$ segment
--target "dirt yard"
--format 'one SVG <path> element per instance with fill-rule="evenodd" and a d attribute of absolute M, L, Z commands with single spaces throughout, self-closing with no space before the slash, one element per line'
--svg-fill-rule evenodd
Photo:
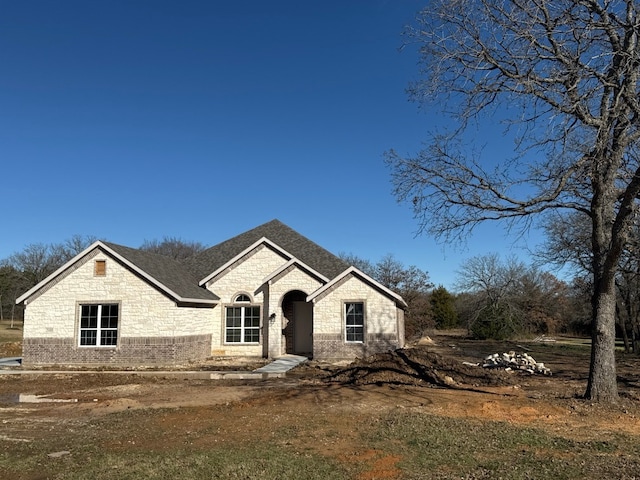
<path fill-rule="evenodd" d="M 486 458 L 465 477 L 465 466 L 448 473 L 445 464 L 436 465 L 432 474 L 419 474 L 420 468 L 412 466 L 417 454 L 394 447 L 393 439 L 378 445 L 375 432 L 398 414 L 467 422 L 463 425 L 487 424 L 544 432 L 558 441 L 580 442 L 581 448 L 604 448 L 619 462 L 604 461 L 598 474 L 616 478 L 639 478 L 625 467 L 638 471 L 625 446 L 640 443 L 640 358 L 621 355 L 619 362 L 621 401 L 615 408 L 598 407 L 578 398 L 585 388 L 588 363 L 588 348 L 575 343 L 509 343 L 477 342 L 457 336 L 435 335 L 432 341 L 390 354 L 379 355 L 343 366 L 311 362 L 296 369 L 282 379 L 233 381 L 196 380 L 103 373 L 0 375 L 0 470 L 2 479 L 72 478 L 117 478 L 109 475 L 101 476 L 91 469 L 91 457 L 116 463 L 120 456 L 153 452 L 204 451 L 270 443 L 280 450 L 308 456 L 305 466 L 317 457 L 332 462 L 344 475 L 318 473 L 318 478 L 396 479 L 405 478 L 496 478 L 490 473 L 483 476 L 478 471 L 491 471 Z M 525 350 L 552 370 L 553 376 L 530 375 L 463 365 L 481 361 L 487 354 Z M 263 467 L 263 471 L 182 477 L 193 478 L 278 478 Z M 606 445 L 621 435 L 628 439 L 612 454 Z M 559 445 L 552 458 L 571 455 Z M 33 403 L 37 399 L 26 395 L 46 396 L 49 402 Z M 79 466 L 85 463 L 92 474 L 84 477 Z M 149 478 L 172 478 L 160 474 L 144 471 Z M 511 478 L 545 478 L 532 473 Z M 30 402 L 18 402 L 19 394 Z"/>

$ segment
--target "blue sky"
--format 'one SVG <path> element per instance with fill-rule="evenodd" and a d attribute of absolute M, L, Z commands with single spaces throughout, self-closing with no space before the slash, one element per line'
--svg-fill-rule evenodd
<path fill-rule="evenodd" d="M 409 206 L 397 203 L 391 192 L 390 173 L 383 161 L 383 152 L 392 148 L 403 154 L 415 153 L 441 118 L 409 102 L 404 89 L 417 76 L 416 55 L 411 50 L 400 51 L 402 30 L 424 3 L 415 0 L 217 1 L 112 0 L 108 1 L 2 1 L 0 20 L 0 145 L 2 225 L 0 259 L 33 243 L 61 242 L 75 234 L 90 235 L 137 248 L 143 241 L 171 236 L 212 245 L 275 218 L 335 253 L 352 253 L 376 262 L 389 252 L 405 264 L 426 270 L 434 283 L 451 287 L 461 260 L 491 251 L 524 258 L 523 245 L 534 246 L 538 238 L 524 238 L 516 247 L 498 225 L 485 225 L 463 248 L 441 245 L 426 236 L 415 237 L 417 226 Z"/>

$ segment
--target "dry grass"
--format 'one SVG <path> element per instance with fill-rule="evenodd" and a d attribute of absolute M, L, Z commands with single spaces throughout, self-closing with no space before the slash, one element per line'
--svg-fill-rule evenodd
<path fill-rule="evenodd" d="M 11 320 L 3 319 L 5 320 L 0 321 L 0 357 L 7 357 L 20 356 L 22 352 L 22 321 L 17 320 L 13 322 L 13 329 Z"/>
<path fill-rule="evenodd" d="M 567 438 L 550 431 L 502 422 L 440 416 L 409 410 L 354 412 L 337 411 L 328 417 L 310 408 L 301 417 L 297 414 L 275 419 L 271 427 L 240 435 L 237 430 L 244 415 L 259 415 L 259 410 L 251 410 L 247 404 L 208 410 L 212 417 L 208 420 L 199 409 L 168 409 L 127 411 L 83 422 L 71 421 L 49 425 L 49 431 L 28 442 L 0 440 L 0 469 L 7 480 L 54 479 L 226 479 L 279 479 L 290 478 L 352 480 L 383 479 L 495 479 L 572 479 L 633 478 L 640 469 L 640 443 L 638 437 L 614 432 L 599 440 Z M 57 458 L 48 455 L 56 452 L 70 452 Z M 226 422 L 220 418 L 221 409 L 229 418 Z M 282 412 L 288 412 L 289 402 L 284 402 Z M 350 430 L 341 430 L 341 424 L 350 425 Z"/>

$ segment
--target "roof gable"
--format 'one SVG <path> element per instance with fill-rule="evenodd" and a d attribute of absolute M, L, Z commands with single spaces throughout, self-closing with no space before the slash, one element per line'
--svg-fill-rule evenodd
<path fill-rule="evenodd" d="M 388 297 L 393 299 L 397 304 L 406 309 L 407 305 L 403 298 L 399 295 L 364 273 L 359 270 L 355 267 L 351 266 L 331 281 L 314 292 L 307 297 L 306 301 L 313 301 L 320 297 L 344 279 L 351 275 L 359 279 L 382 293 Z"/>
<path fill-rule="evenodd" d="M 197 278 L 193 274 L 185 265 L 169 257 L 141 250 L 105 242 L 104 244 L 133 266 L 137 267 L 144 277 L 151 281 L 169 293 L 175 294 L 176 299 L 185 302 L 201 300 L 215 301 L 220 300 L 211 292 L 198 286 Z"/>
<path fill-rule="evenodd" d="M 276 219 L 266 223 L 207 249 L 188 260 L 188 264 L 200 279 L 211 278 L 212 274 L 253 246 L 260 243 L 266 239 L 273 245 L 286 252 L 291 258 L 295 258 L 315 271 L 328 278 L 333 278 L 349 267 L 347 263 Z"/>
<path fill-rule="evenodd" d="M 183 265 L 168 257 L 107 242 L 97 241 L 29 290 L 17 299 L 15 303 L 21 303 L 44 288 L 86 257 L 93 254 L 98 250 L 103 252 L 128 268 L 147 282 L 178 302 L 183 303 L 208 304 L 216 304 L 219 299 L 213 293 L 198 287 L 197 281 L 191 272 Z"/>
<path fill-rule="evenodd" d="M 206 284 L 228 271 L 232 269 L 239 263 L 263 246 L 270 249 L 288 261 L 291 259 L 291 255 L 286 252 L 272 242 L 265 238 L 262 238 L 239 253 L 234 257 L 230 259 L 213 272 L 208 275 L 199 282 L 201 286 Z"/>
<path fill-rule="evenodd" d="M 283 273 L 292 267 L 296 268 L 305 273 L 315 278 L 324 284 L 330 280 L 321 274 L 297 259 L 293 258 L 284 264 L 269 275 L 262 281 L 265 283 L 270 282 Z"/>

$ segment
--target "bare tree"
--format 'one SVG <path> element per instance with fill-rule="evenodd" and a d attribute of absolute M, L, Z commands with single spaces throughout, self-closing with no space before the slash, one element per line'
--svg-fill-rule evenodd
<path fill-rule="evenodd" d="M 514 299 L 523 314 L 523 327 L 525 331 L 532 333 L 554 334 L 563 331 L 568 331 L 574 314 L 570 299 L 570 289 L 567 283 L 560 280 L 552 274 L 533 265 L 528 267 L 519 280 L 517 294 Z"/>
<path fill-rule="evenodd" d="M 17 270 L 24 278 L 27 285 L 31 286 L 35 285 L 44 279 L 64 263 L 59 246 L 41 243 L 28 244 L 21 252 L 14 253 L 8 258 L 7 263 Z"/>
<path fill-rule="evenodd" d="M 15 302 L 19 295 L 44 279 L 76 255 L 85 249 L 97 239 L 92 236 L 75 235 L 62 243 L 51 244 L 37 243 L 29 244 L 21 251 L 13 254 L 0 262 L 0 285 L 5 291 L 5 296 L 12 300 L 11 314 L 14 319 L 16 307 Z M 3 282 L 7 285 L 2 287 Z"/>
<path fill-rule="evenodd" d="M 4 314 L 5 302 L 8 306 L 12 305 L 9 302 L 13 301 L 12 294 L 12 286 L 16 283 L 16 279 L 19 277 L 19 273 L 12 267 L 4 262 L 0 262 L 0 320 L 4 320 Z"/>
<path fill-rule="evenodd" d="M 466 293 L 465 300 L 467 306 L 472 305 L 472 309 L 467 309 L 465 316 L 469 330 L 475 337 L 503 339 L 522 333 L 554 333 L 563 328 L 568 328 L 572 312 L 568 285 L 550 273 L 540 269 L 534 265 L 526 265 L 512 256 L 503 261 L 497 253 L 475 256 L 462 263 L 455 288 Z"/>
<path fill-rule="evenodd" d="M 434 134 L 429 146 L 413 158 L 404 158 L 392 151 L 387 154 L 398 200 L 411 202 L 422 229 L 440 238 L 463 236 L 485 220 L 506 220 L 527 229 L 534 215 L 557 209 L 569 209 L 586 215 L 590 220 L 593 282 L 592 311 L 592 347 L 589 378 L 585 396 L 595 401 L 614 402 L 618 399 L 615 359 L 616 270 L 637 215 L 640 186 L 639 138 L 640 110 L 639 88 L 640 58 L 638 3 L 633 0 L 434 0 L 418 14 L 416 26 L 408 31 L 408 39 L 419 44 L 423 79 L 411 87 L 411 94 L 416 101 L 438 104 L 452 115 L 458 126 L 451 134 Z M 514 157 L 493 168 L 488 168 L 478 154 L 465 148 L 464 139 L 474 121 L 492 121 L 491 115 L 498 111 L 507 120 L 507 131 L 515 137 Z"/>
<path fill-rule="evenodd" d="M 342 252 L 338 254 L 339 258 L 347 263 L 352 266 L 354 266 L 364 273 L 372 277 L 376 277 L 376 267 L 370 260 L 359 257 L 352 253 L 346 253 Z"/>
<path fill-rule="evenodd" d="M 162 241 L 154 240 L 145 240 L 139 249 L 170 257 L 177 260 L 184 260 L 202 251 L 206 248 L 202 243 L 185 241 L 176 237 L 164 237 Z"/>
<path fill-rule="evenodd" d="M 34 243 L 26 246 L 22 251 L 14 253 L 1 263 L 8 268 L 2 273 L 9 273 L 4 277 L 7 284 L 8 297 L 11 301 L 11 310 L 12 326 L 17 312 L 21 314 L 23 308 L 16 305 L 16 300 L 19 295 L 43 280 L 68 260 L 62 244 L 54 244 Z"/>
<path fill-rule="evenodd" d="M 520 278 L 526 270 L 526 266 L 514 257 L 510 257 L 503 262 L 497 252 L 473 257 L 465 261 L 457 273 L 458 279 L 455 286 L 457 290 L 471 292 L 483 292 L 490 303 L 495 303 L 499 302 L 515 289 Z"/>
<path fill-rule="evenodd" d="M 513 257 L 503 262 L 496 253 L 473 257 L 464 262 L 457 274 L 456 289 L 472 294 L 469 298 L 475 300 L 475 307 L 472 315 L 467 322 L 469 331 L 479 338 L 489 338 L 504 339 L 512 336 L 521 330 L 522 316 L 514 297 L 518 297 L 519 286 L 520 280 L 526 271 L 526 266 Z"/>
<path fill-rule="evenodd" d="M 589 217 L 580 213 L 572 212 L 561 215 L 557 211 L 545 217 L 542 226 L 545 233 L 546 240 L 534 255 L 542 263 L 560 266 L 568 266 L 574 274 L 581 276 L 587 274 L 592 275 L 593 261 L 591 247 L 591 223 Z"/>
<path fill-rule="evenodd" d="M 60 256 L 64 263 L 71 259 L 86 249 L 98 239 L 98 238 L 92 235 L 85 235 L 75 234 L 64 242 L 56 247 L 60 252 Z"/>

